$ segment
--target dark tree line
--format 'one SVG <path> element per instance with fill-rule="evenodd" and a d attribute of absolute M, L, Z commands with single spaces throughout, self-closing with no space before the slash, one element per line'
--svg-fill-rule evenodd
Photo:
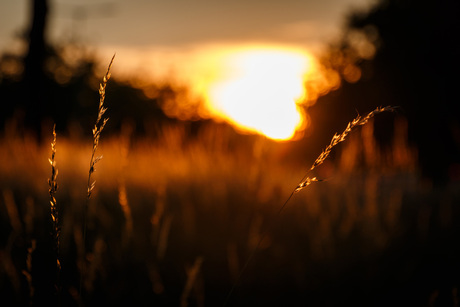
<path fill-rule="evenodd" d="M 339 72 L 343 80 L 341 88 L 319 99 L 318 103 L 309 109 L 315 130 L 312 134 L 316 137 L 323 135 L 327 139 L 333 133 L 342 129 L 344 124 L 356 115 L 356 109 L 363 113 L 378 106 L 393 105 L 401 106 L 400 113 L 408 119 L 410 140 L 418 147 L 420 161 L 424 174 L 439 183 L 460 178 L 460 101 L 458 97 L 460 62 L 460 2 L 456 0 L 381 0 L 368 11 L 351 12 L 342 39 L 331 46 L 323 59 L 324 65 Z M 66 129 L 71 122 L 84 127 L 91 127 L 98 99 L 97 88 L 99 78 L 95 74 L 95 58 L 76 45 L 65 44 L 61 46 L 48 44 L 46 34 L 50 5 L 48 0 L 30 0 L 30 24 L 25 38 L 28 43 L 28 49 L 25 55 L 3 54 L 0 60 L 0 120 L 1 128 L 11 118 L 39 136 L 42 123 L 46 120 L 57 123 L 59 129 Z M 147 98 L 140 90 L 112 79 L 106 97 L 111 100 L 111 127 L 120 127 L 125 119 L 135 123 L 142 131 L 148 123 L 167 120 L 160 105 L 180 94 L 172 87 L 156 88 L 157 98 Z M 382 116 L 376 119 L 376 136 L 384 147 L 391 135 L 391 116 Z M 66 47 L 81 51 L 80 58 L 71 65 L 63 56 Z M 12 65 L 19 68 L 15 74 L 7 71 Z"/>
<path fill-rule="evenodd" d="M 98 86 L 101 76 L 96 74 L 97 61 L 95 55 L 77 42 L 49 43 L 47 36 L 47 22 L 51 8 L 49 0 L 30 0 L 30 23 L 26 28 L 24 36 L 19 38 L 25 40 L 28 46 L 25 55 L 4 53 L 0 57 L 0 129 L 4 129 L 5 125 L 13 123 L 15 132 L 33 134 L 39 139 L 44 135 L 49 135 L 52 124 L 56 123 L 58 130 L 89 134 L 96 117 L 99 98 L 98 93 Z M 109 115 L 111 124 L 107 132 L 120 130 L 124 122 L 129 122 L 137 131 L 146 133 L 150 130 L 155 130 L 152 124 L 171 120 L 166 117 L 160 106 L 161 101 L 174 99 L 174 95 L 179 95 L 178 90 L 167 85 L 151 89 L 157 93 L 157 98 L 146 97 L 142 90 L 121 82 L 114 75 L 107 89 L 107 97 L 110 101 Z M 65 55 L 70 49 L 73 58 L 69 60 Z"/>
<path fill-rule="evenodd" d="M 340 89 L 321 98 L 311 112 L 321 114 L 328 112 L 331 117 L 328 122 L 333 128 L 335 122 L 343 124 L 342 116 L 352 117 L 356 109 L 365 112 L 376 106 L 394 105 L 401 106 L 400 114 L 404 115 L 408 120 L 410 140 L 415 143 L 418 148 L 419 159 L 424 175 L 439 183 L 460 179 L 460 100 L 458 95 L 460 80 L 459 74 L 460 68 L 460 2 L 456 0 L 431 1 L 427 0 L 381 0 L 373 8 L 366 12 L 354 12 L 349 17 L 345 33 L 339 43 L 331 47 L 329 56 L 325 56 L 325 63 L 341 72 L 343 79 L 347 80 L 344 66 L 351 62 L 360 69 L 361 77 L 357 83 L 344 81 Z M 365 43 L 371 43 L 375 48 L 375 55 L 371 58 L 363 57 L 359 45 L 349 37 L 358 32 Z M 391 127 L 388 123 L 389 117 L 384 117 L 385 122 L 377 120 L 376 135 L 384 145 L 391 133 Z M 346 60 L 337 63 L 337 56 L 340 56 Z"/>

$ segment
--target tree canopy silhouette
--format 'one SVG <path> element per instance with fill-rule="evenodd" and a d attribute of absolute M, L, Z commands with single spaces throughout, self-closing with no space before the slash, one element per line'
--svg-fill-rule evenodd
<path fill-rule="evenodd" d="M 417 145 L 419 152 L 419 159 L 424 175 L 439 183 L 460 179 L 460 103 L 458 93 L 460 62 L 458 58 L 460 54 L 460 2 L 455 0 L 430 1 L 426 0 L 381 0 L 368 11 L 353 12 L 349 17 L 346 29 L 340 41 L 329 49 L 329 53 L 324 59 L 324 63 L 338 71 L 344 81 L 340 89 L 320 99 L 314 111 L 321 113 L 320 109 L 330 107 L 338 111 L 336 116 L 349 116 L 350 110 L 366 110 L 378 105 L 399 105 L 409 124 L 409 138 Z M 383 141 L 388 134 L 386 126 L 376 130 L 377 135 Z"/>
<path fill-rule="evenodd" d="M 49 0 L 30 0 L 30 20 L 24 36 L 19 38 L 26 41 L 28 47 L 25 54 L 2 53 L 0 57 L 0 127 L 5 129 L 5 125 L 12 125 L 15 133 L 27 132 L 34 134 L 39 140 L 45 124 L 44 134 L 49 135 L 53 122 L 57 124 L 57 130 L 72 130 L 77 133 L 91 133 L 86 127 L 91 127 L 97 109 L 99 76 L 97 74 L 97 60 L 95 55 L 82 45 L 74 41 L 50 43 L 47 38 L 46 27 L 50 9 Z M 160 106 L 162 101 L 174 99 L 180 90 L 169 85 L 153 86 L 156 97 L 147 97 L 142 90 L 114 77 L 107 92 L 110 103 L 109 115 L 112 121 L 108 132 L 120 130 L 123 122 L 128 122 L 135 127 L 137 132 L 152 133 L 152 121 L 158 125 L 162 122 L 173 120 L 167 118 Z"/>

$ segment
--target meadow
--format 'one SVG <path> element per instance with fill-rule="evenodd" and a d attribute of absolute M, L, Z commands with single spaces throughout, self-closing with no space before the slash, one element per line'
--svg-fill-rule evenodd
<path fill-rule="evenodd" d="M 403 128 L 394 130 L 393 143 L 387 148 L 380 148 L 373 137 L 373 121 L 350 133 L 346 141 L 334 148 L 335 154 L 315 170 L 315 176 L 327 180 L 314 183 L 294 195 L 280 214 L 280 208 L 314 161 L 293 159 L 293 147 L 287 143 L 277 143 L 261 136 L 238 134 L 226 125 L 203 126 L 191 138 L 185 125 L 158 127 L 160 137 L 156 139 L 136 137 L 128 126 L 118 135 L 102 135 L 97 151 L 103 157 L 92 176 L 96 183 L 88 204 L 86 241 L 82 236 L 92 139 L 57 134 L 55 161 L 58 188 L 55 192 L 60 231 L 60 247 L 56 253 L 47 179 L 52 175 L 50 165 L 52 134 L 42 143 L 7 130 L 0 141 L 1 205 L 0 287 L 3 306 L 23 306 L 43 304 L 54 306 L 332 306 L 352 304 L 356 306 L 454 306 L 458 303 L 459 267 L 458 227 L 460 190 L 454 185 L 435 187 L 421 178 L 417 165 L 417 152 L 406 141 L 403 121 L 395 121 Z M 56 269 L 56 256 L 62 267 Z M 81 272 L 85 275 L 80 286 Z"/>
<path fill-rule="evenodd" d="M 459 231 L 459 188 L 453 183 L 440 187 L 423 178 L 417 166 L 417 150 L 407 141 L 407 121 L 401 116 L 395 117 L 392 141 L 385 146 L 379 145 L 374 136 L 373 117 L 396 108 L 378 108 L 364 116 L 356 116 L 341 133 L 336 133 L 315 159 L 292 142 L 275 142 L 261 135 L 240 135 L 230 125 L 209 122 L 193 128 L 185 123 L 155 125 L 156 137 L 135 135 L 135 128 L 126 122 L 119 133 L 102 137 L 106 123 L 105 90 L 110 74 L 111 61 L 99 89 L 100 98 L 97 116 L 91 138 L 73 133 L 56 133 L 54 127 L 42 143 L 27 134 L 18 134 L 13 122 L 8 123 L 0 140 L 1 208 L 0 284 L 3 304 L 7 306 L 127 306 L 331 306 L 347 304 L 370 306 L 399 305 L 458 305 L 459 247 L 455 244 Z"/>

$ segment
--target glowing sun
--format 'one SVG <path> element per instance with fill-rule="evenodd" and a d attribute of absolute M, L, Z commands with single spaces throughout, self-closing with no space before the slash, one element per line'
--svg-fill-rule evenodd
<path fill-rule="evenodd" d="M 208 107 L 214 115 L 227 120 L 242 130 L 255 132 L 263 134 L 270 138 L 278 140 L 287 140 L 292 138 L 296 132 L 305 128 L 305 120 L 302 109 L 299 104 L 306 95 L 304 85 L 305 77 L 311 67 L 309 54 L 298 50 L 277 48 L 259 47 L 239 50 L 228 54 L 222 59 L 222 72 L 208 86 L 207 93 Z"/>

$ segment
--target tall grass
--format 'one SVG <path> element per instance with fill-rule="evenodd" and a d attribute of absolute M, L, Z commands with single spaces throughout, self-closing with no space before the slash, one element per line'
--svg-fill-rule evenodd
<path fill-rule="evenodd" d="M 440 275 L 421 269 L 427 275 L 417 279 L 417 270 L 412 263 L 427 263 L 423 252 L 430 251 L 430 259 L 444 260 L 443 255 L 460 256 L 460 251 L 452 244 L 460 233 L 456 225 L 460 220 L 460 212 L 454 204 L 460 199 L 457 191 L 447 191 L 440 202 L 422 185 L 412 164 L 404 170 L 404 160 L 417 158 L 403 150 L 404 137 L 395 136 L 394 148 L 386 153 L 378 149 L 365 128 L 360 133 L 350 133 L 360 126 L 371 127 L 374 115 L 395 110 L 391 107 L 379 108 L 350 122 L 342 133 L 336 134 L 306 172 L 280 158 L 284 147 L 261 137 L 237 136 L 228 130 L 213 127 L 199 131 L 195 140 L 186 140 L 180 128 L 163 128 L 164 140 L 133 139 L 129 152 L 126 140 L 116 136 L 109 138 L 100 146 L 100 136 L 106 124 L 105 91 L 114 57 L 100 85 L 98 116 L 92 132 L 93 140 L 89 173 L 85 172 L 88 155 L 84 140 L 59 138 L 59 195 L 57 195 L 56 132 L 53 128 L 50 164 L 49 195 L 42 197 L 42 182 L 49 170 L 39 162 L 49 155 L 49 149 L 28 140 L 2 138 L 0 151 L 0 168 L 3 197 L 0 217 L 2 224 L 0 255 L 0 302 L 7 306 L 48 303 L 54 305 L 52 296 L 39 283 L 48 277 L 61 290 L 62 306 L 127 306 L 213 306 L 232 303 L 236 306 L 327 305 L 372 305 L 379 297 L 386 306 L 398 296 L 393 287 L 411 283 L 417 290 L 418 295 L 408 291 L 406 305 L 426 303 L 435 293 L 444 293 L 438 282 Z M 379 168 L 381 172 L 354 172 L 351 161 L 359 160 L 358 155 L 373 155 L 376 151 L 387 164 L 371 159 L 361 159 L 359 163 Z M 448 261 L 453 267 L 446 269 L 448 293 L 454 299 L 456 261 Z M 43 260 L 50 257 L 61 278 L 50 277 Z M 337 174 L 336 179 L 314 184 L 323 180 L 321 167 L 333 169 Z M 103 152 L 105 162 L 99 165 L 98 193 L 93 193 L 95 165 L 101 160 Z M 347 138 L 347 143 L 335 161 L 327 161 L 332 151 Z M 46 237 L 52 240 L 55 251 L 47 253 Z M 43 226 L 50 216 L 51 207 L 51 236 Z M 89 201 L 94 202 L 92 219 L 88 218 Z M 84 202 L 84 219 L 75 218 Z M 33 203 L 49 203 L 45 210 Z M 248 266 L 257 251 L 260 257 Z M 87 234 L 87 226 L 97 230 Z M 129 168 L 119 161 L 129 161 Z M 308 193 L 297 193 L 308 187 Z M 94 246 L 90 253 L 85 246 Z"/>
<path fill-rule="evenodd" d="M 376 297 L 392 297 L 389 285 L 397 286 L 413 274 L 410 263 L 426 263 L 422 255 L 455 255 L 454 234 L 460 215 L 457 208 L 458 192 L 447 191 L 441 203 L 424 187 L 413 168 L 402 169 L 399 158 L 393 155 L 394 150 L 363 149 L 376 144 L 366 143 L 372 122 L 348 136 L 344 146 L 336 146 L 337 155 L 316 167 L 310 177 L 329 178 L 328 172 L 334 171 L 334 178 L 308 187 L 307 193 L 296 193 L 275 224 L 270 223 L 286 197 L 297 186 L 306 171 L 281 156 L 286 146 L 260 138 L 257 142 L 235 142 L 232 136 L 216 129 L 199 132 L 194 141 L 184 140 L 182 133 L 169 133 L 167 142 L 133 138 L 129 152 L 125 153 L 119 136 L 107 137 L 98 147 L 98 154 L 104 154 L 104 163 L 98 164 L 97 193 L 91 195 L 92 210 L 88 235 L 94 249 L 89 258 L 85 295 L 81 300 L 81 305 L 92 306 L 106 304 L 116 306 L 128 302 L 138 306 L 195 305 L 215 306 L 221 304 L 246 260 L 263 233 L 265 238 L 259 247 L 257 257 L 246 270 L 229 304 L 233 306 L 264 305 L 272 306 L 304 304 L 329 306 L 362 299 L 354 305 L 365 305 L 364 293 Z M 29 244 L 23 246 L 26 216 L 31 213 L 29 204 L 49 204 L 45 207 L 35 205 L 34 222 L 30 237 L 37 240 L 31 273 L 35 302 L 43 302 L 44 289 L 39 284 L 45 274 L 39 258 L 55 259 L 52 253 L 44 254 L 46 238 L 52 238 L 44 222 L 50 221 L 49 195 L 44 194 L 43 178 L 49 177 L 49 164 L 42 163 L 49 155 L 49 144 L 38 147 L 27 140 L 14 139 L 15 146 L 0 146 L 0 157 L 9 163 L 0 163 L 3 196 L 0 218 L 4 237 L 14 233 L 8 244 L 0 247 L 2 258 L 0 272 L 1 294 L 16 303 L 6 305 L 20 305 L 14 293 L 29 296 L 20 286 L 28 282 L 20 272 L 28 266 L 16 256 L 18 249 L 26 255 Z M 59 212 L 61 227 L 60 258 L 62 265 L 61 281 L 63 306 L 78 306 L 79 268 L 78 247 L 81 241 L 82 221 L 77 217 L 86 198 L 88 140 L 58 137 L 59 192 L 56 196 Z M 412 285 L 423 285 L 417 295 L 405 291 L 409 297 L 422 299 L 436 289 L 439 278 L 422 269 L 427 275 Z M 129 205 L 132 222 L 132 236 L 126 237 L 127 219 L 119 200 Z M 379 151 L 379 163 L 363 156 Z M 125 154 L 130 167 L 121 165 Z M 124 189 L 120 187 L 119 178 L 123 178 Z M 395 169 L 391 161 L 398 163 Z"/>
<path fill-rule="evenodd" d="M 102 118 L 107 110 L 104 106 L 107 83 L 111 75 L 110 71 L 115 57 L 114 54 L 105 73 L 99 87 L 99 95 L 100 97 L 97 118 L 93 130 L 92 128 L 93 141 L 92 152 L 89 166 L 89 171 L 87 185 L 87 192 L 86 201 L 83 214 L 83 256 L 86 258 L 87 225 L 89 203 L 96 181 L 92 181 L 92 174 L 96 171 L 95 166 L 101 160 L 103 156 L 96 156 L 96 152 L 98 147 L 101 134 L 109 118 Z M 85 278 L 86 270 L 86 259 L 84 259 L 82 261 L 82 271 L 80 279 L 80 296 L 82 292 L 83 282 Z"/>
<path fill-rule="evenodd" d="M 57 290 L 58 300 L 60 296 L 60 281 L 61 267 L 59 251 L 60 247 L 60 234 L 61 230 L 59 220 L 59 211 L 57 207 L 56 194 L 58 187 L 57 181 L 58 171 L 56 164 L 55 158 L 56 152 L 56 146 L 57 142 L 56 137 L 55 124 L 53 127 L 53 140 L 51 144 L 51 157 L 49 158 L 49 162 L 51 166 L 51 175 L 48 181 L 49 189 L 50 203 L 52 226 L 52 236 L 54 244 L 56 263 L 56 278 L 55 285 Z"/>
<path fill-rule="evenodd" d="M 391 111 L 395 111 L 396 107 L 388 106 L 384 107 L 379 107 L 372 111 L 367 114 L 366 116 L 362 117 L 358 115 L 355 119 L 348 123 L 348 124 L 344 131 L 340 134 L 335 134 L 332 138 L 330 144 L 325 148 L 314 162 L 310 168 L 295 189 L 294 192 L 298 192 L 311 184 L 311 183 L 319 181 L 316 177 L 310 177 L 309 175 L 313 170 L 324 162 L 330 154 L 333 148 L 345 140 L 352 130 L 360 126 L 364 125 L 377 114 L 384 112 Z"/>
<path fill-rule="evenodd" d="M 346 140 L 347 136 L 357 127 L 365 125 L 372 118 L 377 114 L 389 111 L 393 111 L 397 108 L 390 106 L 379 107 L 369 113 L 363 117 L 359 115 L 349 123 L 343 132 L 339 134 L 335 134 L 332 138 L 330 143 L 321 153 L 292 192 L 280 208 L 275 218 L 276 219 L 289 202 L 294 194 L 299 192 L 314 182 L 320 182 L 324 180 L 314 177 L 310 177 L 310 173 L 317 167 L 324 163 L 330 154 L 333 148 L 342 142 Z M 260 237 L 259 241 L 254 247 L 253 251 L 246 261 L 242 268 L 236 281 L 233 285 L 223 305 L 223 307 L 227 305 L 235 289 L 243 275 L 244 272 L 257 251 L 265 237 L 268 228 Z M 268 227 L 273 227 L 270 223 Z M 273 224 L 276 221 L 272 221 Z"/>

